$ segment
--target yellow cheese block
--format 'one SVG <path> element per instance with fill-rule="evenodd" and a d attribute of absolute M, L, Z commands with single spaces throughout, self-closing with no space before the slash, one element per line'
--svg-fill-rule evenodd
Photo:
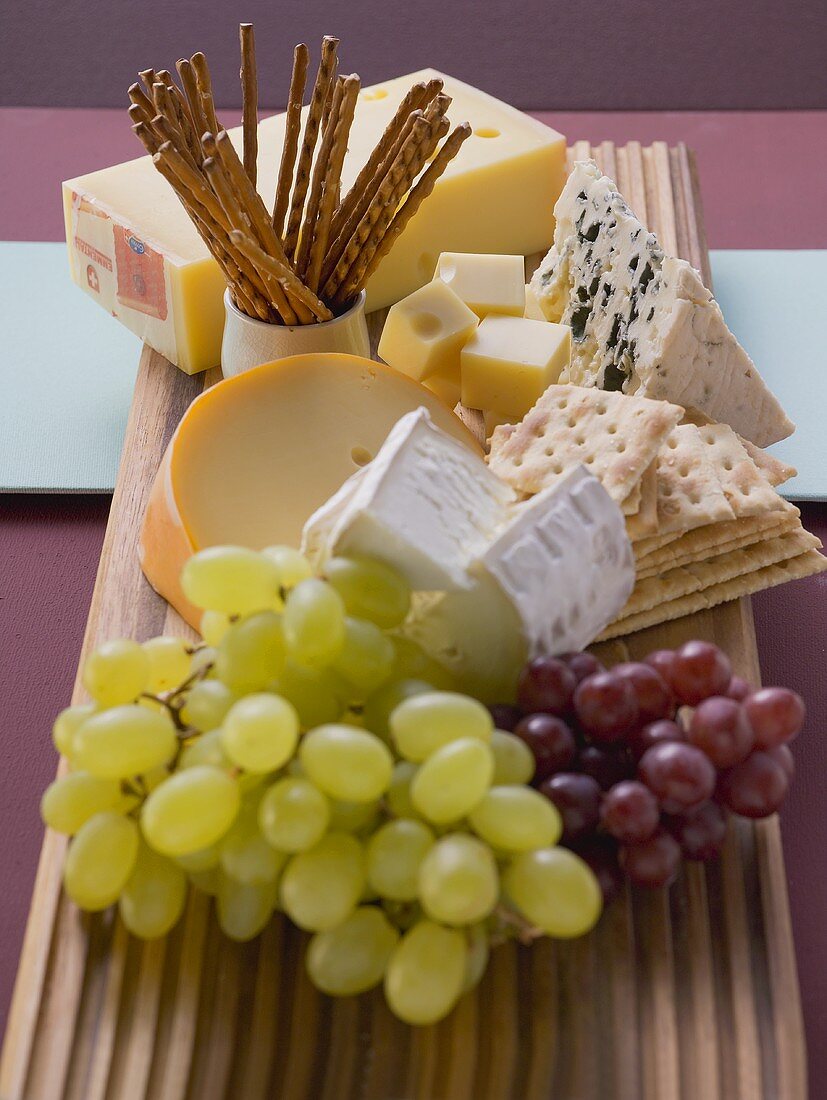
<path fill-rule="evenodd" d="M 304 521 L 354 473 L 372 459 L 401 415 L 424 405 L 437 425 L 481 454 L 473 435 L 440 399 L 407 377 L 380 363 L 354 356 L 329 353 L 288 357 L 222 381 L 199 396 L 186 411 L 170 442 L 156 476 L 144 519 L 140 547 L 140 564 L 151 585 L 196 628 L 202 614 L 184 599 L 179 580 L 182 565 L 193 552 L 212 545 L 231 544 L 258 549 L 273 544 L 299 545 Z"/>
<path fill-rule="evenodd" d="M 519 317 L 491 315 L 483 320 L 461 352 L 461 388 L 463 404 L 513 420 L 521 420 L 547 388 L 558 380 L 561 370 L 570 363 L 571 331 L 569 326 Z"/>
<path fill-rule="evenodd" d="M 72 276 L 81 287 L 146 342 L 190 374 L 219 364 L 223 319 L 223 278 L 171 188 L 146 156 L 63 183 L 66 231 Z M 448 114 L 454 125 L 468 120 L 474 131 L 371 279 L 368 288 L 368 310 L 386 307 L 430 280 L 441 251 L 527 254 L 547 249 L 553 237 L 553 209 L 565 177 L 565 139 L 554 130 L 474 88 L 445 75 L 445 91 L 454 98 Z M 343 189 L 349 188 L 402 98 L 414 82 L 442 75 L 425 69 L 361 91 L 342 175 Z M 271 207 L 284 131 L 284 115 L 267 118 L 259 126 L 258 186 L 266 204 Z M 230 131 L 235 146 L 241 148 L 241 130 Z"/>
<path fill-rule="evenodd" d="M 458 366 L 455 371 L 439 372 L 432 375 L 422 384 L 428 389 L 442 399 L 449 407 L 454 408 L 461 400 L 460 370 Z"/>
<path fill-rule="evenodd" d="M 423 381 L 435 373 L 459 375 L 461 350 L 478 325 L 477 315 L 441 280 L 433 280 L 393 305 L 388 313 L 378 347 L 378 354 L 387 364 L 419 381 Z"/>
<path fill-rule="evenodd" d="M 524 257 L 520 255 L 449 253 L 445 252 L 439 257 L 434 279 L 445 283 L 478 317 L 483 318 L 492 313 L 522 317 L 525 309 Z"/>

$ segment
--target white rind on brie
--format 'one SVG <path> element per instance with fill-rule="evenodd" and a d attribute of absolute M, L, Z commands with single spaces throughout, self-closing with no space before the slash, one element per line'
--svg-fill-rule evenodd
<path fill-rule="evenodd" d="M 735 430 L 761 447 L 788 436 L 795 428 L 726 324 L 719 307 L 696 270 L 684 260 L 665 256 L 656 238 L 638 221 L 612 181 L 591 162 L 577 162 L 555 207 L 556 226 L 554 244 L 532 278 L 531 289 L 548 321 L 567 323 L 573 329 L 571 365 L 559 381 L 626 392 L 699 408 L 714 420 L 729 423 Z"/>

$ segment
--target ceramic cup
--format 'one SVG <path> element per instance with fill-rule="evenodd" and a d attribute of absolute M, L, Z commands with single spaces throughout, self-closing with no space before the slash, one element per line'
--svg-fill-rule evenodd
<path fill-rule="evenodd" d="M 222 344 L 221 359 L 222 371 L 225 378 L 241 373 L 260 364 L 293 355 L 318 352 L 339 352 L 366 357 L 370 357 L 370 347 L 365 315 L 366 292 L 362 291 L 350 309 L 329 321 L 291 327 L 263 322 L 248 316 L 237 309 L 227 291 L 224 298 L 226 316 Z"/>

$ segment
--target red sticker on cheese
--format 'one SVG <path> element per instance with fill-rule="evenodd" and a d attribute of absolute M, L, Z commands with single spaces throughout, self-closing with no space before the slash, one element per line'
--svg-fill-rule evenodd
<path fill-rule="evenodd" d="M 122 305 L 164 321 L 168 312 L 166 294 L 163 256 L 153 250 L 126 227 L 113 225 L 117 279 L 117 298 Z"/>

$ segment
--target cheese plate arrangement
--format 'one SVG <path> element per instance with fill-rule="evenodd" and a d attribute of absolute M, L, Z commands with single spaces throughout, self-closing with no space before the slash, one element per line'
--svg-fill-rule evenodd
<path fill-rule="evenodd" d="M 297 45 L 286 113 L 260 122 L 253 27 L 240 27 L 243 127 L 222 128 L 204 54 L 144 72 L 129 91 L 132 126 L 149 156 L 63 185 L 73 278 L 145 342 L 74 695 L 52 729 L 61 764 L 40 806 L 47 827 L 0 1070 L 2 1099 L 260 1098 L 803 1098 L 807 1095 L 801 1015 L 777 813 L 794 778 L 794 741 L 805 721 L 804 701 L 786 687 L 761 687 L 748 595 L 827 569 L 820 544 L 777 490 L 796 472 L 764 449 L 795 428 L 726 324 L 711 291 L 694 160 L 685 148 L 577 144 L 470 87 L 429 69 L 370 89 L 339 73 L 339 41 L 325 37 L 309 94 L 307 46 Z M 336 342 L 336 322 L 366 306 L 365 354 Z M 244 346 L 221 343 L 234 310 Z"/>

